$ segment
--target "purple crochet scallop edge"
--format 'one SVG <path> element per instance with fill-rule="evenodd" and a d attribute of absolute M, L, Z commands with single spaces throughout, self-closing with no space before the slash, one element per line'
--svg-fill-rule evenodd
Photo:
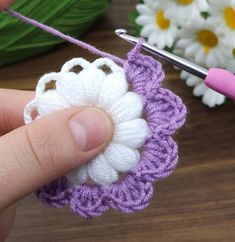
<path fill-rule="evenodd" d="M 164 79 L 164 75 L 161 64 L 149 56 L 141 55 L 140 51 L 142 43 L 140 42 L 132 51 L 128 53 L 128 58 L 124 64 L 125 71 L 128 82 L 132 85 L 133 91 L 141 95 L 144 105 L 144 110 L 151 133 L 145 143 L 138 166 L 134 170 L 130 171 L 123 180 L 115 183 L 108 187 L 104 187 L 97 185 L 87 185 L 75 186 L 69 183 L 65 177 L 59 179 L 43 187 L 37 191 L 37 197 L 45 203 L 53 207 L 61 208 L 68 204 L 75 213 L 85 218 L 89 218 L 98 217 L 110 208 L 112 208 L 127 213 L 133 213 L 147 207 L 153 194 L 153 187 L 152 182 L 165 178 L 171 174 L 177 164 L 178 158 L 178 148 L 171 136 L 185 123 L 186 109 L 181 99 L 169 90 L 162 88 L 161 84 Z"/>

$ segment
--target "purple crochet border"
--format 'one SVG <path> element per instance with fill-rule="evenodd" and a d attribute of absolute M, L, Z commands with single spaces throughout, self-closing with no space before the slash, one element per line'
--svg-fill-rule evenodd
<path fill-rule="evenodd" d="M 124 179 L 108 187 L 104 187 L 97 185 L 90 185 L 86 184 L 79 186 L 75 186 L 69 183 L 65 176 L 43 187 L 37 191 L 37 197 L 45 203 L 53 207 L 61 208 L 68 204 L 74 212 L 79 215 L 86 218 L 98 217 L 110 208 L 112 208 L 127 213 L 132 213 L 143 209 L 147 207 L 153 194 L 153 187 L 152 183 L 167 177 L 173 172 L 178 160 L 178 148 L 171 136 L 179 128 L 185 123 L 186 109 L 181 99 L 169 90 L 162 88 L 161 84 L 164 79 L 164 74 L 161 64 L 149 56 L 141 55 L 140 51 L 142 43 L 140 42 L 132 51 L 128 53 L 128 58 L 124 63 L 124 67 L 127 79 L 135 92 L 141 95 L 144 106 L 144 110 L 151 133 L 145 143 L 138 166 L 134 170 L 130 171 Z"/>

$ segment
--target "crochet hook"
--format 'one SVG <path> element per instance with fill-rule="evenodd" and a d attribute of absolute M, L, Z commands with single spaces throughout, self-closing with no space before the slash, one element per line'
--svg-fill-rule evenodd
<path fill-rule="evenodd" d="M 200 78 L 204 80 L 205 85 L 218 92 L 234 100 L 235 100 L 235 78 L 234 74 L 224 69 L 216 68 L 212 68 L 208 70 L 198 65 L 171 53 L 149 44 L 145 40 L 142 45 L 142 47 L 145 51 L 149 52 L 163 60 L 167 61 L 169 63 L 178 67 L 183 70 Z M 139 41 L 139 38 L 133 37 L 135 36 L 128 35 L 126 29 L 117 29 L 115 32 L 119 37 L 128 42 L 135 44 Z"/>

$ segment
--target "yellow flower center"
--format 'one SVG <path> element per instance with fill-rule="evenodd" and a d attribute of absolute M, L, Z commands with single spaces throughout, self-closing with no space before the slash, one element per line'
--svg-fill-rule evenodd
<path fill-rule="evenodd" d="M 227 7 L 224 11 L 224 17 L 227 24 L 231 29 L 235 29 L 235 10 L 231 7 Z"/>
<path fill-rule="evenodd" d="M 188 5 L 192 3 L 194 1 L 192 0 L 176 0 L 177 2 L 178 3 L 182 5 Z"/>
<path fill-rule="evenodd" d="M 211 49 L 217 46 L 218 42 L 218 39 L 216 35 L 212 31 L 204 29 L 203 29 L 199 31 L 197 37 L 198 43 L 199 41 L 202 46 L 203 46 L 205 54 L 208 54 Z"/>
<path fill-rule="evenodd" d="M 161 10 L 157 12 L 156 15 L 156 24 L 158 25 L 160 29 L 165 30 L 169 29 L 170 25 L 170 20 L 166 18 L 165 17 L 164 11 L 162 10 Z"/>

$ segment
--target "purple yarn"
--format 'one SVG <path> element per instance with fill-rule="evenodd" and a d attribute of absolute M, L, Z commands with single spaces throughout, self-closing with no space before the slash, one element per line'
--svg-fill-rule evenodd
<path fill-rule="evenodd" d="M 98 217 L 110 208 L 112 208 L 127 213 L 133 213 L 147 207 L 153 194 L 153 187 L 152 182 L 165 178 L 171 174 L 177 164 L 178 158 L 178 146 L 170 136 L 185 123 L 186 109 L 180 98 L 170 91 L 161 87 L 164 76 L 161 64 L 149 56 L 141 55 L 140 52 L 143 40 L 140 40 L 134 49 L 128 53 L 128 59 L 125 61 L 111 54 L 101 51 L 90 45 L 66 35 L 50 27 L 28 18 L 7 8 L 5 12 L 22 20 L 27 23 L 31 24 L 40 28 L 69 42 L 86 49 L 93 53 L 103 57 L 107 57 L 124 66 L 126 77 L 133 91 L 139 94 L 142 98 L 144 106 L 144 111 L 151 133 L 144 145 L 139 162 L 136 168 L 131 171 L 120 181 L 113 184 L 108 187 L 104 187 L 97 185 L 91 185 L 85 184 L 78 186 L 69 183 L 65 177 L 59 179 L 43 187 L 37 191 L 37 197 L 45 203 L 53 207 L 60 208 L 69 205 L 74 212 L 79 215 L 86 218 Z"/>
<path fill-rule="evenodd" d="M 64 207 L 65 205 L 69 203 L 71 190 L 67 181 L 66 177 L 62 177 L 62 178 L 56 180 L 47 185 L 42 187 L 41 189 L 36 192 L 36 196 L 42 201 L 47 204 L 49 204 L 53 207 L 60 208 Z"/>
<path fill-rule="evenodd" d="M 113 60 L 115 62 L 119 64 L 123 64 L 125 62 L 122 59 L 109 53 L 102 51 L 96 48 L 95 47 L 84 42 L 76 39 L 64 34 L 61 32 L 49 26 L 43 24 L 25 16 L 11 9 L 7 8 L 6 9 L 2 11 L 4 12 L 23 21 L 47 32 L 52 34 L 53 35 L 65 40 L 73 44 L 81 47 L 81 48 L 89 50 L 92 53 L 100 56 L 109 58 Z"/>

